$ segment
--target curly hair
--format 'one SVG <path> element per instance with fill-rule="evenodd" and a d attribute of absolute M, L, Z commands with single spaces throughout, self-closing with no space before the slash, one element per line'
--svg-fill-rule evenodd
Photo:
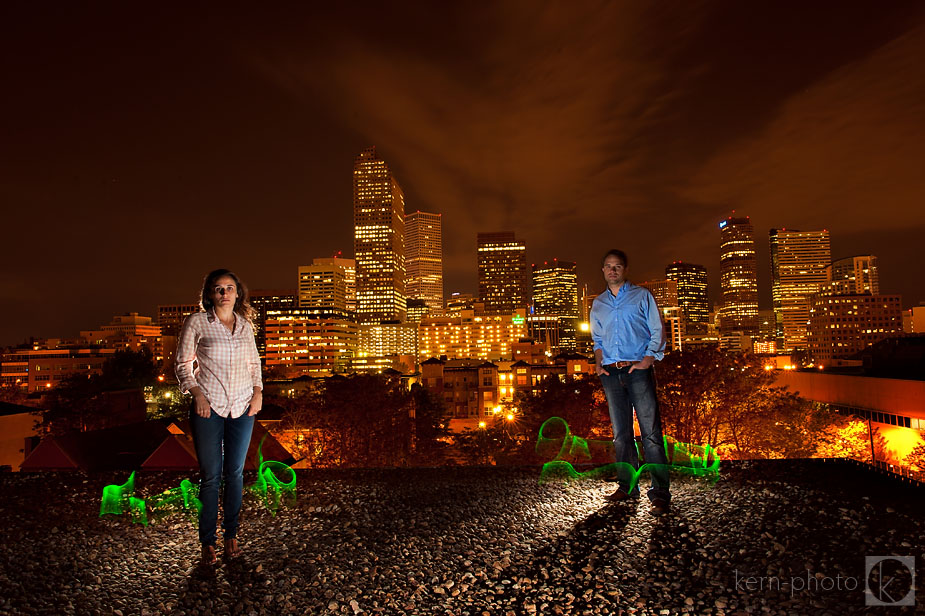
<path fill-rule="evenodd" d="M 231 271 L 227 269 L 216 269 L 209 273 L 204 277 L 203 284 L 200 296 L 200 306 L 203 311 L 208 311 L 214 308 L 214 304 L 211 298 L 212 292 L 218 280 L 223 277 L 227 276 L 233 279 L 236 285 L 237 295 L 233 309 L 235 313 L 244 318 L 253 325 L 254 321 L 255 311 L 249 302 L 248 290 L 245 284 Z"/>

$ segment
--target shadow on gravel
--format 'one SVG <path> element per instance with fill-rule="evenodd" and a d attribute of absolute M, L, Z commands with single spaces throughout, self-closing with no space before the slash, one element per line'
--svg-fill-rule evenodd
<path fill-rule="evenodd" d="M 696 523 L 674 508 L 670 514 L 656 519 L 652 527 L 648 540 L 648 551 L 644 560 L 646 570 L 663 572 L 672 578 L 672 582 L 678 585 L 689 595 L 706 590 L 709 585 L 702 574 L 697 573 L 702 563 L 703 543 L 695 530 Z"/>
<path fill-rule="evenodd" d="M 198 563 L 193 566 L 177 594 L 178 609 L 186 613 L 248 613 L 254 610 L 258 611 L 267 604 L 266 575 L 256 572 L 256 566 L 243 556 L 231 561 L 225 561 L 220 555 L 218 565 L 209 566 Z"/>
<path fill-rule="evenodd" d="M 529 578 L 546 578 L 550 570 L 562 568 L 573 573 L 596 567 L 599 561 L 607 558 L 602 553 L 606 546 L 618 544 L 624 537 L 627 526 L 632 518 L 636 514 L 637 502 L 612 504 L 595 511 L 579 522 L 568 532 L 535 552 L 532 559 L 532 565 Z M 579 577 L 575 589 L 580 588 L 582 584 Z"/>

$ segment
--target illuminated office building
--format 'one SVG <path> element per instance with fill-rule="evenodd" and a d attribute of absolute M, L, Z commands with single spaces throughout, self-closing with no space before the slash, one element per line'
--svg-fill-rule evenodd
<path fill-rule="evenodd" d="M 576 263 L 554 259 L 552 262 L 545 262 L 540 265 L 534 264 L 532 269 L 533 287 L 533 309 L 534 314 L 559 315 L 575 319 L 579 319 L 577 273 Z"/>
<path fill-rule="evenodd" d="M 333 263 L 333 261 L 354 262 L 347 259 L 314 259 L 312 265 L 298 267 L 298 303 L 300 308 L 324 308 L 348 311 L 348 296 L 347 272 L 343 263 Z M 323 260 L 327 263 L 318 263 Z"/>
<path fill-rule="evenodd" d="M 902 300 L 901 295 L 838 295 L 827 293 L 813 295 L 810 304 L 810 324 L 807 342 L 810 353 L 817 363 L 824 363 L 833 359 L 851 357 L 870 345 L 890 337 L 903 335 Z"/>
<path fill-rule="evenodd" d="M 806 348 L 809 318 L 810 296 L 825 288 L 827 278 L 826 269 L 831 260 L 830 240 L 828 230 L 810 231 L 771 229 L 769 233 L 772 281 L 772 302 L 775 314 L 777 349 L 786 352 Z"/>
<path fill-rule="evenodd" d="M 5 387 L 13 387 L 28 393 L 48 390 L 77 375 L 88 378 L 102 373 L 103 366 L 116 352 L 117 348 L 100 348 L 97 344 L 91 348 L 86 345 L 73 344 L 64 346 L 54 345 L 46 348 L 36 345 L 27 349 L 13 349 L 0 355 L 0 384 Z"/>
<path fill-rule="evenodd" d="M 748 217 L 742 218 L 729 217 L 719 223 L 721 234 L 720 269 L 722 304 L 720 319 L 720 328 L 723 335 L 733 332 L 740 332 L 746 335 L 756 335 L 758 331 L 758 307 L 757 262 L 752 224 Z"/>
<path fill-rule="evenodd" d="M 676 306 L 667 306 L 665 307 L 660 307 L 663 325 L 663 329 L 666 342 L 666 353 L 684 349 L 685 330 L 683 316 L 680 307 Z"/>
<path fill-rule="evenodd" d="M 445 356 L 450 359 L 471 359 L 494 360 L 511 358 L 513 346 L 527 335 L 527 330 L 525 309 L 506 314 L 490 314 L 467 309 L 456 313 L 443 316 L 429 316 L 422 319 L 418 332 L 418 358 L 423 361 L 432 357 L 438 358 Z"/>
<path fill-rule="evenodd" d="M 479 298 L 485 305 L 486 312 L 500 314 L 510 313 L 516 310 L 523 309 L 529 304 L 529 283 L 525 243 L 516 241 L 514 232 L 477 233 L 477 247 Z"/>
<path fill-rule="evenodd" d="M 352 313 L 356 313 L 356 260 L 342 257 L 340 251 L 332 257 L 328 258 L 314 258 L 312 262 L 312 266 L 320 266 L 337 267 L 343 269 L 345 289 L 346 310 Z"/>
<path fill-rule="evenodd" d="M 758 339 L 766 343 L 774 342 L 774 349 L 777 349 L 777 332 L 776 313 L 772 308 L 771 310 L 759 310 L 758 316 L 759 320 L 759 330 Z"/>
<path fill-rule="evenodd" d="M 360 325 L 357 355 L 351 363 L 351 371 L 366 373 L 379 373 L 388 369 L 393 369 L 403 373 L 410 373 L 416 371 L 418 322 L 384 322 L 379 324 Z"/>
<path fill-rule="evenodd" d="M 639 286 L 648 289 L 653 296 L 657 304 L 660 309 L 671 307 L 679 307 L 678 289 L 678 285 L 677 281 L 669 279 L 657 279 L 639 283 Z"/>
<path fill-rule="evenodd" d="M 648 289 L 653 296 L 659 309 L 666 341 L 666 353 L 675 350 L 683 349 L 684 324 L 682 314 L 679 304 L 678 293 L 678 282 L 667 278 L 642 282 L 639 286 Z"/>
<path fill-rule="evenodd" d="M 418 324 L 413 322 L 393 322 L 371 325 L 361 325 L 359 332 L 359 342 L 360 356 L 372 356 L 379 357 L 399 355 L 408 355 L 413 357 L 417 355 L 417 340 Z"/>
<path fill-rule="evenodd" d="M 442 215 L 431 213 L 416 211 L 407 214 L 405 220 L 405 260 L 407 272 L 406 279 L 406 295 L 408 299 L 423 300 L 432 310 L 439 311 L 443 309 L 443 260 L 442 237 Z"/>
<path fill-rule="evenodd" d="M 710 319 L 709 315 L 710 311 L 708 296 L 707 271 L 705 266 L 677 261 L 669 265 L 665 269 L 666 278 L 677 282 L 677 300 L 683 316 L 684 328 L 687 335 L 705 335 L 709 328 Z"/>
<path fill-rule="evenodd" d="M 477 299 L 473 294 L 455 292 L 446 298 L 446 303 L 445 314 L 456 313 L 468 309 L 473 309 Z"/>
<path fill-rule="evenodd" d="M 373 324 L 392 320 L 403 321 L 406 315 L 404 237 L 404 195 L 397 181 L 384 161 L 377 156 L 375 147 L 370 147 L 359 154 L 355 161 L 353 180 L 354 227 L 357 295 L 357 317 L 360 324 Z"/>
<path fill-rule="evenodd" d="M 441 309 L 433 310 L 428 306 L 424 300 L 416 299 L 408 299 L 407 304 L 407 321 L 410 322 L 419 323 L 424 317 L 432 312 L 438 313 L 442 313 Z"/>
<path fill-rule="evenodd" d="M 358 328 L 350 313 L 344 310 L 327 308 L 300 308 L 282 310 L 268 309 L 265 324 L 265 363 L 268 368 L 275 368 L 287 378 L 293 378 L 304 375 L 323 376 L 347 371 L 356 352 Z"/>
<path fill-rule="evenodd" d="M 877 257 L 872 255 L 864 255 L 845 258 L 834 261 L 827 267 L 826 272 L 829 291 L 836 294 L 864 294 L 879 295 L 879 275 L 877 261 Z"/>
<path fill-rule="evenodd" d="M 183 323 L 186 317 L 201 310 L 200 303 L 191 303 L 189 304 L 180 304 L 158 305 L 157 310 L 157 323 L 161 328 L 162 335 L 169 336 L 178 336 Z"/>
<path fill-rule="evenodd" d="M 163 353 L 163 370 L 167 375 L 172 375 L 179 334 L 183 323 L 189 315 L 201 311 L 200 303 L 191 303 L 189 304 L 181 304 L 159 305 L 157 309 L 157 323 L 161 329 L 161 337 Z"/>
<path fill-rule="evenodd" d="M 298 296 L 296 291 L 281 290 L 256 289 L 249 291 L 249 302 L 255 311 L 254 324 L 257 348 L 261 359 L 265 360 L 266 346 L 266 322 L 268 311 L 273 310 L 291 310 L 296 308 L 298 304 Z"/>
<path fill-rule="evenodd" d="M 578 300 L 577 270 L 575 262 L 555 260 L 533 265 L 532 270 L 533 290 L 532 288 L 533 310 L 528 320 L 531 336 L 553 353 L 576 349 L 576 332 L 580 315 Z"/>

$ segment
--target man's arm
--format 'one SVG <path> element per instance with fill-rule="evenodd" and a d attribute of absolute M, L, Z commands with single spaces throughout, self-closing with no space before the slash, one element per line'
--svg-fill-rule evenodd
<path fill-rule="evenodd" d="M 593 343 L 595 360 L 595 373 L 598 375 L 605 374 L 609 376 L 609 372 L 606 371 L 603 366 L 603 327 L 601 322 L 596 316 L 594 312 L 594 305 L 592 305 L 591 313 L 589 316 L 591 335 Z"/>
<path fill-rule="evenodd" d="M 651 367 L 655 361 L 663 359 L 665 346 L 664 329 L 659 311 L 654 298 L 651 293 L 646 291 L 646 308 L 645 312 L 647 325 L 650 335 L 643 359 L 631 366 L 629 372 L 639 369 L 647 369 Z"/>
<path fill-rule="evenodd" d="M 599 376 L 602 374 L 610 375 L 610 373 L 604 368 L 602 364 L 603 358 L 603 353 L 602 349 L 594 349 L 595 361 L 595 373 Z"/>

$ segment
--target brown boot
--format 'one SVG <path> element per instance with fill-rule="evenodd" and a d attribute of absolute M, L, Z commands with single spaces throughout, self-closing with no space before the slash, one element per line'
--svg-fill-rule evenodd
<path fill-rule="evenodd" d="M 237 558 L 242 555 L 242 550 L 240 548 L 236 539 L 227 539 L 224 543 L 224 558 L 227 560 L 232 560 Z"/>
<path fill-rule="evenodd" d="M 215 547 L 210 545 L 202 545 L 202 564 L 206 566 L 214 566 L 217 562 L 217 557 Z"/>

